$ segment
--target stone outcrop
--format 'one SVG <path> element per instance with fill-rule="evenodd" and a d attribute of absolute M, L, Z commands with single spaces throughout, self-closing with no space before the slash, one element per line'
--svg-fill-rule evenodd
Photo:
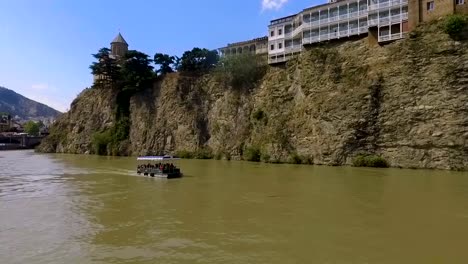
<path fill-rule="evenodd" d="M 173 73 L 155 83 L 153 88 L 134 95 L 130 102 L 131 130 L 124 154 L 136 155 L 166 153 L 204 149 L 234 158 L 240 158 L 248 147 L 259 148 L 265 161 L 285 161 L 296 155 L 318 164 L 335 165 L 350 164 L 353 158 L 360 154 L 376 154 L 382 156 L 394 167 L 452 169 L 468 169 L 468 41 L 454 41 L 441 32 L 439 22 L 423 26 L 411 34 L 409 38 L 383 46 L 369 47 L 365 39 L 309 48 L 296 59 L 283 66 L 270 67 L 261 82 L 249 91 L 233 89 L 210 75 L 196 78 Z M 74 101 L 70 111 L 61 117 L 54 128 L 54 133 L 39 147 L 43 152 L 92 153 L 91 141 L 93 133 L 104 130 L 115 122 L 113 112 L 115 97 L 110 91 L 87 89 Z"/>

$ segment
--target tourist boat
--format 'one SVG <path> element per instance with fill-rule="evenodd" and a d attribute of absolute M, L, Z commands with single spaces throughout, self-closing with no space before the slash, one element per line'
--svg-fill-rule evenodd
<path fill-rule="evenodd" d="M 179 178 L 183 176 L 179 168 L 174 163 L 181 159 L 171 156 L 147 156 L 143 157 L 137 157 L 138 164 L 137 169 L 137 174 L 146 176 L 171 179 L 174 178 Z"/>

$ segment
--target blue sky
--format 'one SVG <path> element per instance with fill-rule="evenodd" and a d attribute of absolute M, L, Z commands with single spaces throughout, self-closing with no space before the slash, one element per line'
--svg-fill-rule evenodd
<path fill-rule="evenodd" d="M 102 47 L 107 47 L 119 30 L 130 45 L 130 49 L 135 49 L 146 53 L 152 57 L 157 52 L 180 55 L 186 50 L 196 47 L 215 49 L 230 43 L 267 35 L 267 27 L 270 20 L 295 13 L 307 7 L 322 3 L 324 0 L 135 0 L 129 1 L 115 0 L 0 0 L 0 85 L 16 91 L 27 97 L 49 105 L 61 111 L 67 110 L 72 100 L 85 88 L 92 84 L 92 77 L 88 67 L 94 59 L 90 55 Z"/>

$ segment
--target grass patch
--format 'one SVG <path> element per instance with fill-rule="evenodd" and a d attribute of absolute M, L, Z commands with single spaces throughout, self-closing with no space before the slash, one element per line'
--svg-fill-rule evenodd
<path fill-rule="evenodd" d="M 373 155 L 358 155 L 353 161 L 353 166 L 356 167 L 365 167 L 384 168 L 388 168 L 389 166 L 388 162 L 383 158 L 379 156 Z"/>

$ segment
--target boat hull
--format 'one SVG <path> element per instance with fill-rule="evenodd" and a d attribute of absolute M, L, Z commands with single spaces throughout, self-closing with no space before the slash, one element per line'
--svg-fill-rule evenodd
<path fill-rule="evenodd" d="M 178 178 L 180 178 L 184 175 L 180 172 L 168 173 L 153 173 L 145 172 L 141 172 L 136 174 L 143 176 L 155 178 L 173 179 Z"/>

